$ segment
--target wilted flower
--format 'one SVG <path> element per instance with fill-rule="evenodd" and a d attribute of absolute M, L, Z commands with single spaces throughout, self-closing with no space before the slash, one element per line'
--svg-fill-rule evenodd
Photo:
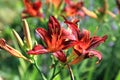
<path fill-rule="evenodd" d="M 66 20 L 65 22 L 67 23 L 72 30 L 72 32 L 75 36 L 77 41 L 78 41 L 78 44 L 74 46 L 73 50 L 74 48 L 74 53 L 77 57 L 71 62 L 71 64 L 75 64 L 81 61 L 86 58 L 90 58 L 94 56 L 96 56 L 99 60 L 97 63 L 100 61 L 101 61 L 102 57 L 101 53 L 98 51 L 93 48 L 95 48 L 101 44 L 102 43 L 104 43 L 107 38 L 107 35 L 102 36 L 104 37 L 94 36 L 90 37 L 90 31 L 83 29 L 83 30 L 81 33 L 80 31 L 76 24 L 72 22 L 70 22 Z"/>
<path fill-rule="evenodd" d="M 39 11 L 42 5 L 43 4 L 39 1 L 37 1 L 33 3 L 32 1 L 28 0 L 23 0 L 25 8 L 22 13 L 22 18 L 33 17 L 43 17 L 43 14 L 39 12 L 41 11 Z"/>
<path fill-rule="evenodd" d="M 39 54 L 54 53 L 52 54 L 60 60 L 60 61 L 64 62 L 66 61 L 66 57 L 62 50 L 66 49 L 73 46 L 73 45 L 77 42 L 73 40 L 74 38 L 72 34 L 71 36 L 71 33 L 65 29 L 63 27 L 62 29 L 59 23 L 55 17 L 51 16 L 50 17 L 48 24 L 48 30 L 46 30 L 42 28 L 37 28 L 36 31 L 40 36 L 44 42 L 45 44 L 45 46 L 40 45 L 40 44 L 35 46 L 32 50 L 28 51 L 28 54 L 32 54 L 35 55 Z"/>

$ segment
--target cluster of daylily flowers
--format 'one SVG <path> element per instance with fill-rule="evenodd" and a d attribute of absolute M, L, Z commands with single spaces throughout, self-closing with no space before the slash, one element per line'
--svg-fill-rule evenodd
<path fill-rule="evenodd" d="M 75 59 L 71 62 L 73 63 L 77 63 L 80 59 L 81 61 L 81 58 L 86 58 L 94 56 L 98 57 L 99 61 L 103 58 L 102 57 L 99 51 L 94 50 L 93 48 L 95 48 L 100 44 L 104 42 L 107 38 L 107 36 L 106 35 L 102 37 L 96 36 L 94 36 L 90 37 L 90 32 L 88 30 L 84 29 L 83 29 L 82 33 L 79 29 L 75 21 L 71 22 L 65 19 L 65 23 L 67 24 L 70 29 L 69 31 L 64 28 L 61 28 L 60 24 L 59 23 L 55 17 L 54 16 L 50 16 L 50 18 L 48 24 L 48 30 L 46 30 L 43 28 L 37 28 L 36 31 L 40 36 L 44 42 L 45 44 L 45 46 L 41 45 L 40 44 L 35 46 L 32 50 L 28 51 L 28 54 L 36 55 L 40 54 L 44 54 L 51 53 L 56 57 L 62 62 L 66 62 L 67 60 L 64 52 L 62 51 L 65 49 L 69 49 L 67 48 L 73 47 L 73 52 L 74 50 L 75 55 L 77 55 Z"/>
<path fill-rule="evenodd" d="M 89 31 L 85 29 L 84 28 L 81 32 L 77 25 L 77 20 L 75 20 L 72 22 L 71 22 L 66 19 L 65 20 L 64 22 L 68 25 L 69 30 L 66 29 L 60 26 L 60 24 L 54 16 L 50 16 L 48 24 L 48 30 L 46 30 L 43 28 L 37 28 L 36 31 L 40 37 L 41 37 L 45 44 L 46 45 L 40 45 L 42 44 L 36 45 L 35 45 L 33 49 L 28 51 L 27 53 L 32 55 L 45 54 L 51 53 L 56 57 L 62 62 L 66 62 L 67 60 L 65 53 L 62 51 L 71 47 L 73 47 L 73 54 L 78 56 L 72 61 L 73 64 L 78 62 L 82 59 L 87 58 L 94 56 L 98 57 L 99 61 L 101 61 L 102 57 L 101 53 L 99 51 L 92 49 L 95 48 L 102 43 L 107 39 L 107 35 L 105 35 L 102 37 L 97 36 L 95 35 L 91 37 L 90 36 L 90 31 Z M 1 48 L 6 50 L 15 56 L 20 57 L 21 57 L 20 53 L 16 53 L 18 52 L 14 50 L 14 49 L 10 47 L 6 44 L 4 39 L 0 39 L 0 46 Z M 28 36 L 27 42 L 28 42 L 28 46 L 30 46 L 31 42 L 29 37 Z M 18 36 L 17 38 L 19 42 L 19 43 L 23 44 L 19 38 Z M 30 32 L 25 29 L 26 31 L 25 33 L 28 34 L 26 32 Z M 14 32 L 16 36 L 18 35 Z M 25 35 L 27 36 L 29 35 Z M 18 54 L 20 55 L 17 55 Z M 23 59 L 23 56 L 22 57 Z"/>
<path fill-rule="evenodd" d="M 27 46 L 27 50 L 26 54 L 30 55 L 34 55 L 49 54 L 49 53 L 56 57 L 59 61 L 63 63 L 67 63 L 71 65 L 80 62 L 85 59 L 88 58 L 94 57 L 94 56 L 98 58 L 97 64 L 98 63 L 102 60 L 102 56 L 100 51 L 95 50 L 95 48 L 106 41 L 107 37 L 107 35 L 105 35 L 102 37 L 94 35 L 92 36 L 90 35 L 90 31 L 85 29 L 80 30 L 77 24 L 80 21 L 76 19 L 72 19 L 72 21 L 67 20 L 64 16 L 64 22 L 67 26 L 67 28 L 61 26 L 61 25 L 58 21 L 54 16 L 50 16 L 49 18 L 48 25 L 48 29 L 45 29 L 40 27 L 36 29 L 37 34 L 38 34 L 44 43 L 44 45 L 40 44 L 34 45 L 34 47 L 33 48 L 32 41 L 32 40 L 30 36 L 29 27 L 25 19 L 29 18 L 30 17 L 35 17 L 44 18 L 45 16 L 42 12 L 38 11 L 42 8 L 42 2 L 38 0 L 35 1 L 37 2 L 33 2 L 30 0 L 23 0 L 25 7 L 25 8 L 22 13 L 23 24 L 24 34 Z M 71 17 L 69 16 L 78 16 L 85 17 L 86 15 L 91 17 L 93 18 L 97 18 L 97 15 L 94 13 L 90 11 L 84 6 L 83 1 L 76 3 L 72 2 L 72 0 L 65 0 L 66 5 L 64 9 L 63 8 L 63 12 L 67 14 L 65 16 Z M 24 56 L 17 50 L 8 45 L 2 37 L 0 40 L 0 48 L 1 48 L 7 51 L 12 55 L 19 58 L 22 58 L 32 63 L 32 60 Z M 63 0 L 46 0 L 46 4 L 50 4 L 51 3 L 57 8 L 65 1 Z M 18 34 L 14 29 L 13 32 L 17 40 L 21 47 L 23 47 L 25 43 L 22 40 Z M 71 58 L 73 59 L 69 61 L 69 59 L 66 55 L 65 50 L 69 50 L 67 49 L 72 48 L 72 51 L 70 55 L 68 56 L 75 56 Z"/>
<path fill-rule="evenodd" d="M 90 31 L 89 31 L 85 29 L 84 28 L 81 32 L 77 25 L 78 20 L 74 19 L 74 21 L 68 21 L 64 16 L 65 21 L 63 22 L 66 23 L 69 29 L 69 30 L 66 29 L 62 27 L 61 26 L 57 19 L 53 16 L 50 16 L 48 23 L 48 30 L 46 30 L 43 28 L 37 28 L 36 31 L 37 33 L 41 38 L 44 41 L 45 45 L 40 45 L 42 44 L 36 45 L 35 45 L 33 49 L 28 51 L 27 54 L 35 55 L 42 54 L 46 54 L 51 53 L 62 62 L 66 62 L 67 60 L 65 53 L 62 51 L 71 47 L 73 47 L 73 51 L 72 54 L 74 54 L 76 56 L 74 60 L 71 62 L 72 64 L 77 63 L 83 59 L 88 58 L 94 56 L 98 57 L 99 61 L 101 61 L 102 57 L 101 53 L 93 48 L 95 48 L 105 41 L 107 39 L 107 35 L 100 37 L 95 35 L 91 37 L 90 35 Z M 23 0 L 25 7 L 25 8 L 22 13 L 22 18 L 33 17 L 43 17 L 43 14 L 39 12 L 40 7 L 41 9 L 42 2 L 38 1 L 37 1 L 33 3 L 29 0 Z M 72 16 L 79 15 L 83 17 L 85 16 L 85 10 L 84 12 L 85 6 L 84 8 L 83 3 L 82 1 L 77 3 L 76 4 L 69 0 L 65 0 L 66 6 L 64 10 L 65 11 L 67 16 Z M 14 51 L 12 47 L 12 49 L 6 44 L 4 39 L 0 39 L 0 46 L 1 48 L 6 50 L 15 56 L 17 54 L 21 54 Z M 59 3 L 53 1 L 53 5 L 54 3 L 55 7 L 59 7 L 58 6 L 62 2 L 58 1 Z M 28 44 L 32 44 L 28 41 L 30 41 L 30 39 L 27 40 Z M 48 3 L 52 0 L 47 0 L 47 4 Z M 28 34 L 29 31 L 28 30 L 26 34 Z M 19 43 L 20 42 L 21 40 L 19 39 Z M 55 4 L 56 3 L 58 4 Z M 14 32 L 15 34 L 15 31 Z"/>

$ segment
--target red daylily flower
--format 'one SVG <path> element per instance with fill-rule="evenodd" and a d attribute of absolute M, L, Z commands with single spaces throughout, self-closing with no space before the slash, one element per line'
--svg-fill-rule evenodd
<path fill-rule="evenodd" d="M 77 3 L 74 3 L 70 0 L 65 0 L 66 6 L 64 10 L 67 16 L 71 16 L 80 15 L 78 16 L 84 17 L 85 15 L 85 14 L 81 9 L 82 5 L 83 7 L 83 2 L 82 1 Z"/>
<path fill-rule="evenodd" d="M 77 15 L 82 17 L 83 19 L 85 16 L 86 15 L 93 18 L 97 19 L 97 15 L 93 12 L 89 10 L 84 6 L 84 2 L 82 1 L 75 3 L 71 1 L 73 0 L 65 0 L 66 5 L 64 11 L 65 12 L 67 16 L 76 16 Z"/>
<path fill-rule="evenodd" d="M 34 2 L 34 3 L 29 0 L 23 0 L 25 7 L 25 8 L 22 13 L 22 18 L 31 17 L 43 17 L 43 14 L 39 12 L 40 7 L 41 9 L 42 3 L 39 1 Z"/>
<path fill-rule="evenodd" d="M 71 39 L 74 39 L 74 36 L 69 32 L 63 28 L 62 29 L 59 23 L 55 17 L 51 16 L 50 17 L 48 24 L 48 31 L 42 28 L 37 28 L 36 31 L 40 36 L 45 43 L 46 45 L 44 46 L 40 45 L 36 45 L 33 49 L 33 50 L 28 51 L 28 54 L 32 54 L 35 55 L 39 54 L 54 53 L 52 54 L 60 60 L 60 61 L 65 62 L 66 60 L 65 54 L 64 54 L 62 50 L 66 49 L 73 46 L 73 45 L 76 44 L 76 41 Z"/>
<path fill-rule="evenodd" d="M 101 44 L 102 43 L 104 43 L 107 38 L 107 35 L 102 36 L 104 37 L 94 36 L 90 37 L 90 32 L 87 30 L 83 29 L 83 30 L 81 33 L 80 31 L 76 24 L 72 22 L 70 22 L 66 20 L 65 23 L 67 23 L 72 30 L 72 32 L 75 36 L 77 41 L 78 41 L 78 44 L 74 46 L 73 50 L 74 49 L 75 56 L 76 54 L 77 56 L 71 63 L 71 64 L 75 64 L 81 61 L 86 58 L 90 58 L 94 56 L 95 56 L 99 59 L 97 63 L 102 60 L 102 56 L 100 52 L 94 49 L 95 48 Z"/>
<path fill-rule="evenodd" d="M 63 0 L 46 0 L 46 3 L 52 3 L 57 9 L 59 7 Z"/>

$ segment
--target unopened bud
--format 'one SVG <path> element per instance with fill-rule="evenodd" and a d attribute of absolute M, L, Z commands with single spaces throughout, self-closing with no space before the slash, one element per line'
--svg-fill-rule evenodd
<path fill-rule="evenodd" d="M 97 15 L 93 12 L 84 7 L 81 8 L 86 15 L 93 18 L 97 19 L 98 18 Z"/>
<path fill-rule="evenodd" d="M 18 33 L 13 29 L 12 31 L 17 41 L 22 48 L 24 45 L 24 44 Z"/>
<path fill-rule="evenodd" d="M 4 39 L 0 39 L 0 48 L 4 49 L 5 50 L 10 53 L 10 55 L 14 56 L 18 58 L 22 58 L 32 63 L 33 62 L 24 56 L 18 51 L 12 47 L 7 44 L 6 43 Z"/>
<path fill-rule="evenodd" d="M 21 20 L 23 21 L 23 25 L 24 35 L 28 49 L 32 49 L 32 42 L 30 32 L 28 24 L 26 20 L 25 19 Z"/>

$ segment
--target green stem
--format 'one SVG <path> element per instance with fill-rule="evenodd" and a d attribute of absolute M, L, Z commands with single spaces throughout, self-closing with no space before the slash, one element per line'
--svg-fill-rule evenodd
<path fill-rule="evenodd" d="M 62 70 L 65 66 L 66 64 L 64 66 L 60 68 L 60 69 L 57 73 L 53 73 L 55 74 L 49 79 L 52 80 L 62 71 Z"/>
<path fill-rule="evenodd" d="M 34 63 L 33 64 L 38 71 L 42 79 L 42 80 L 46 80 L 45 76 L 44 76 L 39 67 L 35 60 L 34 59 Z"/>
<path fill-rule="evenodd" d="M 56 70 L 56 66 L 58 62 L 57 60 L 54 64 L 54 69 L 53 70 L 52 77 L 49 79 L 51 80 L 54 76 Z"/>
<path fill-rule="evenodd" d="M 61 72 L 61 68 L 57 73 L 52 76 L 50 80 L 52 80 Z"/>
<path fill-rule="evenodd" d="M 53 71 L 52 77 L 53 77 L 55 73 L 56 67 L 55 67 Z"/>
<path fill-rule="evenodd" d="M 74 77 L 73 72 L 70 65 L 68 63 L 67 65 L 69 72 L 71 80 L 75 80 Z"/>
<path fill-rule="evenodd" d="M 93 78 L 94 71 L 95 67 L 95 61 L 97 60 L 93 59 L 91 63 L 91 65 L 89 69 L 88 79 L 86 80 L 92 80 Z"/>

